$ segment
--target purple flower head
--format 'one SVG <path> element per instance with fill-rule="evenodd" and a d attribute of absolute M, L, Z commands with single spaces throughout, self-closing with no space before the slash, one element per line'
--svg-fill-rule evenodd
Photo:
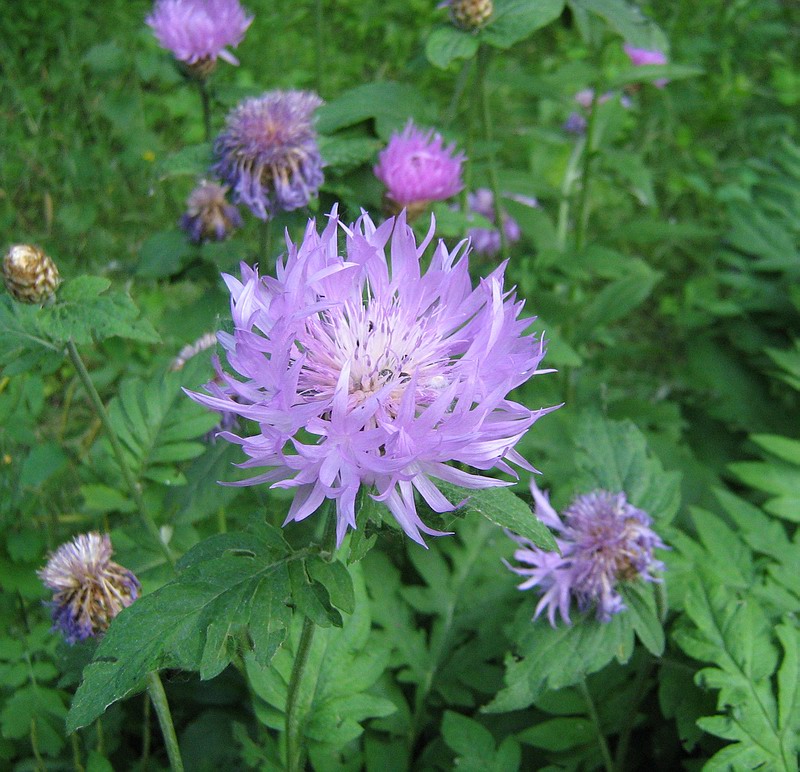
<path fill-rule="evenodd" d="M 464 153 L 455 153 L 455 143 L 445 146 L 443 138 L 431 128 L 428 132 L 418 129 L 410 119 L 401 133 L 394 132 L 387 146 L 378 156 L 378 163 L 374 168 L 374 173 L 385 186 L 387 197 L 397 210 L 406 207 L 420 211 L 431 202 L 444 200 L 457 194 L 463 187 L 461 176 Z"/>
<path fill-rule="evenodd" d="M 247 205 L 255 216 L 263 220 L 269 219 L 276 211 L 291 211 L 307 205 L 323 182 L 322 161 L 313 124 L 313 114 L 323 101 L 313 92 L 291 90 L 276 90 L 255 98 L 247 98 L 228 114 L 225 129 L 216 139 L 214 149 L 216 160 L 212 170 L 232 187 L 236 201 Z"/>
<path fill-rule="evenodd" d="M 501 248 L 501 242 L 499 230 L 495 227 L 489 228 L 475 227 L 469 229 L 468 236 L 471 241 L 471 245 L 476 253 L 491 256 L 498 254 Z M 484 188 L 480 188 L 468 195 L 468 206 L 471 211 L 484 217 L 492 223 L 496 224 L 494 197 L 491 190 Z M 518 223 L 504 211 L 502 217 L 506 240 L 510 243 L 516 243 L 521 237 L 521 233 Z M 539 205 L 534 199 L 523 199 L 522 202 L 534 207 Z"/>
<path fill-rule="evenodd" d="M 513 556 L 523 567 L 507 566 L 516 573 L 528 577 L 518 588 L 523 590 L 538 586 L 543 593 L 535 611 L 534 620 L 546 609 L 550 624 L 555 628 L 557 611 L 567 624 L 571 624 L 569 609 L 573 596 L 581 612 L 595 606 L 597 619 L 605 623 L 626 607 L 617 589 L 618 582 L 640 579 L 651 582 L 660 580 L 651 572 L 664 570 L 664 564 L 654 558 L 654 549 L 668 549 L 651 527 L 652 521 L 648 515 L 627 502 L 625 494 L 600 490 L 576 497 L 563 514 L 563 521 L 549 503 L 549 499 L 532 481 L 531 486 L 538 517 L 558 534 L 556 540 L 561 554 L 541 550 L 525 538 L 510 534 L 520 546 Z"/>
<path fill-rule="evenodd" d="M 227 201 L 226 196 L 228 187 L 202 179 L 187 198 L 187 211 L 181 218 L 180 224 L 192 243 L 224 240 L 233 230 L 242 226 L 243 222 L 238 209 Z"/>
<path fill-rule="evenodd" d="M 134 574 L 111 560 L 112 546 L 109 536 L 92 532 L 74 537 L 72 541 L 62 545 L 50 556 L 47 565 L 37 573 L 43 583 L 54 592 L 51 604 L 54 629 L 60 630 L 68 643 L 72 644 L 85 639 L 102 635 L 114 617 L 138 598 L 141 585 Z"/>
<path fill-rule="evenodd" d="M 335 502 L 338 544 L 356 523 L 355 501 L 361 487 L 388 508 L 407 535 L 424 545 L 421 533 L 440 534 L 424 524 L 416 511 L 415 492 L 437 513 L 455 509 L 434 485 L 435 478 L 474 489 L 504 484 L 478 472 L 494 468 L 512 474 L 511 463 L 530 468 L 514 447 L 529 427 L 550 409 L 531 410 L 506 398 L 509 392 L 538 373 L 544 353 L 543 340 L 523 333 L 532 321 L 518 319 L 524 305 L 504 285 L 504 263 L 473 288 L 469 277 L 466 240 L 450 252 L 440 240 L 424 275 L 419 263 L 433 236 L 434 226 L 419 246 L 403 213 L 376 227 L 366 212 L 350 227 L 339 221 L 335 207 L 322 234 L 311 220 L 299 245 L 287 240 L 288 255 L 277 262 L 275 277 L 260 277 L 257 269 L 241 264 L 242 279 L 224 276 L 232 297 L 233 334 L 217 334 L 231 367 L 241 379 L 223 373 L 223 383 L 206 386 L 207 394 L 191 393 L 192 398 L 212 409 L 231 412 L 258 423 L 256 434 L 241 437 L 225 431 L 221 436 L 240 445 L 249 458 L 241 467 L 270 469 L 236 485 L 264 483 L 296 491 L 285 523 L 302 520 L 314 513 L 327 498 Z"/>
<path fill-rule="evenodd" d="M 668 62 L 666 55 L 661 51 L 635 47 L 626 43 L 623 48 L 631 63 L 634 67 L 652 65 L 666 65 Z M 652 82 L 658 88 L 662 88 L 669 82 L 668 79 L 659 79 Z"/>
<path fill-rule="evenodd" d="M 564 132 L 578 136 L 582 136 L 585 134 L 587 127 L 587 121 L 585 117 L 578 112 L 572 111 L 562 126 Z"/>
<path fill-rule="evenodd" d="M 239 62 L 225 47 L 230 46 L 235 47 L 241 42 L 254 17 L 247 15 L 238 0 L 156 0 L 152 13 L 146 18 L 146 22 L 152 29 L 160 45 L 171 51 L 177 60 L 192 65 L 203 62 L 215 62 L 218 57 L 236 66 Z"/>

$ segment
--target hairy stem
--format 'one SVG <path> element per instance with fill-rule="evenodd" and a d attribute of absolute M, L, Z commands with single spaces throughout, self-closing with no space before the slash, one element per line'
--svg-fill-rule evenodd
<path fill-rule="evenodd" d="M 67 343 L 68 354 L 85 389 L 96 414 L 102 425 L 108 437 L 115 457 L 136 505 L 143 524 L 148 533 L 158 545 L 170 565 L 175 566 L 176 559 L 169 547 L 163 539 L 157 525 L 149 514 L 139 485 L 132 472 L 126 460 L 122 446 L 112 425 L 109 416 L 78 351 L 73 341 Z"/>
<path fill-rule="evenodd" d="M 158 718 L 170 763 L 170 767 L 173 772 L 183 772 L 184 768 L 170 710 L 166 695 L 160 677 L 156 671 L 151 671 L 147 676 L 147 691 Z"/>
<path fill-rule="evenodd" d="M 491 49 L 482 44 L 478 52 L 478 69 L 476 84 L 478 100 L 481 106 L 481 114 L 484 138 L 487 145 L 489 168 L 489 179 L 494 201 L 495 223 L 499 233 L 501 247 L 500 258 L 504 260 L 507 256 L 507 241 L 503 224 L 502 210 L 497 172 L 496 156 L 493 135 L 493 129 L 486 77 L 491 56 Z"/>
<path fill-rule="evenodd" d="M 286 762 L 288 772 L 299 772 L 304 768 L 303 726 L 305 717 L 300 709 L 300 688 L 307 665 L 316 628 L 316 624 L 309 617 L 305 617 L 288 687 L 286 710 Z"/>
<path fill-rule="evenodd" d="M 580 681 L 579 685 L 583 696 L 586 703 L 589 716 L 595 729 L 597 740 L 601 753 L 606 772 L 615 772 L 615 768 L 606 739 L 601 727 L 598 713 L 593 699 L 584 678 Z"/>

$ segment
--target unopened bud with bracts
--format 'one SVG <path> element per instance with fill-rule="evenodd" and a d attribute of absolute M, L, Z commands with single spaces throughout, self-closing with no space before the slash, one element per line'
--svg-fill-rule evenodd
<path fill-rule="evenodd" d="M 42 250 L 32 245 L 18 244 L 10 247 L 3 260 L 3 278 L 9 292 L 17 301 L 33 304 L 40 304 L 52 297 L 61 281 L 57 266 Z"/>
<path fill-rule="evenodd" d="M 450 0 L 447 4 L 450 9 L 450 13 L 454 24 L 464 30 L 476 30 L 485 25 L 490 18 L 493 12 L 493 0 Z"/>

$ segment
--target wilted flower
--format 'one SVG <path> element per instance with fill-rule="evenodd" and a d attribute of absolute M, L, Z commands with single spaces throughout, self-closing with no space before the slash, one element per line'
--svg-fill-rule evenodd
<path fill-rule="evenodd" d="M 27 244 L 18 244 L 10 247 L 3 260 L 2 271 L 4 280 L 9 293 L 19 302 L 35 304 L 43 303 L 53 296 L 61 281 L 57 267 L 50 257 L 37 247 Z"/>
<path fill-rule="evenodd" d="M 501 248 L 500 231 L 495 227 L 489 228 L 475 227 L 469 229 L 468 234 L 472 246 L 476 253 L 491 256 L 497 255 Z M 494 224 L 496 223 L 493 191 L 481 187 L 468 195 L 468 206 L 471 211 L 482 216 Z M 515 220 L 504 211 L 502 215 L 504 233 L 508 243 L 513 243 L 519 241 L 521 234 L 519 226 Z M 534 199 L 524 198 L 522 202 L 534 207 L 539 204 Z"/>
<path fill-rule="evenodd" d="M 140 583 L 134 574 L 111 560 L 112 546 L 109 536 L 92 532 L 74 537 L 72 541 L 63 544 L 50 556 L 47 565 L 37 573 L 43 583 L 55 592 L 51 604 L 54 629 L 59 629 L 69 644 L 104 634 L 112 619 L 124 608 L 132 604 L 139 597 Z"/>
<path fill-rule="evenodd" d="M 662 51 L 635 47 L 626 43 L 623 48 L 633 66 L 664 65 L 668 63 L 666 55 Z M 662 78 L 652 82 L 658 88 L 662 88 L 670 81 Z"/>
<path fill-rule="evenodd" d="M 438 513 L 455 509 L 434 485 L 432 477 L 475 489 L 504 483 L 449 464 L 512 472 L 509 462 L 530 468 L 514 447 L 529 427 L 549 409 L 531 410 L 506 398 L 509 392 L 538 373 L 544 350 L 542 338 L 522 334 L 532 320 L 519 320 L 523 305 L 503 283 L 504 264 L 472 288 L 464 240 L 451 253 L 440 240 L 425 274 L 420 273 L 420 259 L 433 237 L 433 227 L 419 246 L 403 214 L 376 227 L 366 213 L 350 228 L 339 221 L 335 207 L 321 235 L 311 220 L 299 246 L 287 241 L 288 256 L 277 263 L 276 277 L 260 277 L 256 269 L 242 264 L 242 279 L 224 276 L 232 296 L 233 334 L 217 334 L 230 365 L 244 380 L 225 374 L 223 386 L 207 385 L 208 394 L 190 394 L 195 400 L 213 409 L 229 411 L 259 423 L 252 436 L 220 435 L 242 446 L 249 459 L 241 466 L 273 468 L 236 485 L 264 483 L 297 490 L 285 522 L 302 520 L 316 511 L 325 499 L 335 500 L 338 544 L 355 524 L 355 501 L 361 486 L 386 505 L 403 530 L 416 541 L 423 544 L 421 533 L 439 534 L 421 521 L 415 507 L 415 491 Z M 344 251 L 340 255 L 338 235 L 344 233 Z"/>
<path fill-rule="evenodd" d="M 193 243 L 225 239 L 233 230 L 242 226 L 242 219 L 238 209 L 227 201 L 226 196 L 229 187 L 202 179 L 190 194 L 187 200 L 187 211 L 181 218 L 180 225 Z"/>
<path fill-rule="evenodd" d="M 233 189 L 236 200 L 248 206 L 256 217 L 265 220 L 278 211 L 291 211 L 307 205 L 323 182 L 322 161 L 313 124 L 313 112 L 323 101 L 313 92 L 291 90 L 276 90 L 255 98 L 247 98 L 228 114 L 225 129 L 214 142 L 215 161 L 214 170 Z"/>
<path fill-rule="evenodd" d="M 254 17 L 247 15 L 238 0 L 156 0 L 152 13 L 146 18 L 146 22 L 152 29 L 160 45 L 171 51 L 177 60 L 191 67 L 194 75 L 207 76 L 213 68 L 218 57 L 236 66 L 239 62 L 226 48 L 240 44 Z"/>
<path fill-rule="evenodd" d="M 386 195 L 391 213 L 396 214 L 403 208 L 408 208 L 411 216 L 420 214 L 430 202 L 444 200 L 460 192 L 463 187 L 461 176 L 464 154 L 455 152 L 455 144 L 444 146 L 442 137 L 432 129 L 426 132 L 418 129 L 410 119 L 401 133 L 394 132 L 387 146 L 378 156 L 378 163 L 374 168 L 374 173 L 386 187 Z"/>
<path fill-rule="evenodd" d="M 437 7 L 449 7 L 452 20 L 455 25 L 465 30 L 476 30 L 484 25 L 490 18 L 493 12 L 493 0 L 445 0 Z"/>
<path fill-rule="evenodd" d="M 595 606 L 597 619 L 605 623 L 626 607 L 617 589 L 619 582 L 635 580 L 659 581 L 651 572 L 663 570 L 665 566 L 653 556 L 654 549 L 668 549 L 651 527 L 653 521 L 646 513 L 627 502 L 625 494 L 600 490 L 576 497 L 563 514 L 563 521 L 552 507 L 547 496 L 532 482 L 531 487 L 539 519 L 558 533 L 556 540 L 561 554 L 541 550 L 525 538 L 510 534 L 521 547 L 514 552 L 514 559 L 529 567 L 507 566 L 516 573 L 528 577 L 518 588 L 523 590 L 538 586 L 543 593 L 535 611 L 535 619 L 546 609 L 551 626 L 556 626 L 556 612 L 570 625 L 569 608 L 573 596 L 581 612 Z"/>

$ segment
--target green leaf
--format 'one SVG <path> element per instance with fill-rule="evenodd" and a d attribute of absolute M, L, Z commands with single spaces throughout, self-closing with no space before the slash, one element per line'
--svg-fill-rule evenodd
<path fill-rule="evenodd" d="M 158 166 L 158 176 L 161 181 L 174 177 L 183 176 L 201 177 L 207 175 L 212 159 L 212 148 L 211 143 L 201 143 L 184 147 L 168 156 Z"/>
<path fill-rule="evenodd" d="M 36 487 L 40 485 L 63 468 L 67 462 L 67 456 L 59 446 L 53 443 L 46 443 L 35 446 L 31 450 L 22 466 L 19 481 L 22 486 Z"/>
<path fill-rule="evenodd" d="M 381 146 L 380 142 L 368 137 L 355 137 L 321 136 L 318 141 L 321 154 L 327 165 L 340 172 L 349 170 L 372 160 Z"/>
<path fill-rule="evenodd" d="M 67 721 L 68 732 L 90 724 L 111 704 L 142 688 L 148 672 L 165 668 L 178 668 L 199 671 L 203 677 L 210 677 L 219 672 L 230 662 L 235 650 L 246 644 L 252 650 L 255 661 L 267 665 L 286 637 L 290 618 L 290 586 L 287 566 L 297 563 L 279 530 L 256 520 L 251 533 L 218 535 L 200 543 L 182 558 L 178 566 L 178 578 L 138 600 L 115 618 L 91 662 L 84 671 L 84 679 L 75 696 Z"/>
<path fill-rule="evenodd" d="M 507 49 L 558 18 L 562 13 L 564 6 L 564 0 L 537 0 L 533 3 L 528 0 L 495 0 L 492 18 L 482 33 L 483 37 L 489 44 L 502 49 Z"/>
<path fill-rule="evenodd" d="M 159 336 L 147 320 L 139 318 L 139 311 L 127 294 L 116 290 L 106 291 L 110 285 L 108 280 L 98 277 L 81 276 L 66 282 L 59 291 L 57 303 L 41 309 L 39 321 L 41 331 L 52 342 L 65 343 L 71 339 L 81 345 L 115 336 L 152 343 L 159 342 Z"/>
<path fill-rule="evenodd" d="M 519 744 L 514 737 L 506 737 L 499 750 L 495 750 L 495 742 L 491 732 L 477 721 L 452 711 L 445 711 L 442 723 L 442 736 L 449 747 L 456 752 L 455 767 L 466 772 L 482 772 L 487 769 L 496 772 L 517 772 L 522 757 Z"/>
<path fill-rule="evenodd" d="M 506 658 L 505 686 L 483 710 L 492 714 L 529 708 L 547 689 L 559 689 L 577 683 L 588 675 L 603 668 L 614 658 L 623 663 L 629 659 L 633 651 L 634 634 L 631 616 L 624 612 L 615 615 L 609 622 L 605 623 L 588 616 L 573 617 L 573 625 L 559 624 L 555 629 L 542 619 L 531 621 L 532 607 L 521 610 L 514 627 L 515 655 Z"/>
<path fill-rule="evenodd" d="M 653 82 L 659 80 L 666 79 L 670 82 L 699 76 L 704 74 L 703 68 L 685 65 L 668 64 L 664 65 L 643 65 L 629 68 L 608 80 L 607 88 L 620 88 L 632 83 Z"/>
<path fill-rule="evenodd" d="M 353 614 L 355 600 L 352 579 L 346 567 L 338 560 L 327 561 L 321 558 L 312 558 L 307 561 L 307 568 L 309 576 L 324 586 L 327 590 L 332 604 L 345 613 Z"/>
<path fill-rule="evenodd" d="M 591 720 L 581 717 L 560 717 L 540 722 L 517 735 L 520 742 L 551 751 L 563 751 L 596 741 L 596 734 Z"/>
<path fill-rule="evenodd" d="M 506 487 L 496 487 L 481 489 L 465 489 L 437 479 L 437 486 L 452 504 L 461 504 L 467 512 L 476 512 L 497 525 L 506 528 L 528 539 L 543 550 L 558 551 L 554 537 L 547 527 L 537 519 L 530 507 Z"/>
<path fill-rule="evenodd" d="M 658 617 L 653 585 L 640 581 L 635 583 L 629 582 L 622 582 L 618 585 L 618 589 L 625 602 L 626 608 L 625 613 L 629 616 L 635 632 L 640 641 L 654 656 L 659 657 L 663 654 L 665 645 L 665 638 L 662 624 Z"/>
<path fill-rule="evenodd" d="M 176 230 L 171 230 L 154 233 L 144 241 L 139 250 L 139 261 L 136 271 L 138 275 L 149 278 L 161 278 L 174 275 L 180 271 L 187 257 L 194 253 L 194 248 L 188 241 L 185 234 Z"/>
<path fill-rule="evenodd" d="M 479 42 L 476 36 L 460 30 L 451 25 L 435 28 L 427 39 L 425 49 L 428 60 L 435 66 L 441 69 L 445 69 L 453 62 L 459 59 L 468 59 L 473 57 L 478 50 Z"/>
<path fill-rule="evenodd" d="M 637 47 L 666 51 L 668 42 L 662 31 L 651 21 L 644 16 L 638 7 L 623 0 L 568 0 L 568 4 L 579 11 L 587 11 L 600 17 L 628 43 Z"/>

